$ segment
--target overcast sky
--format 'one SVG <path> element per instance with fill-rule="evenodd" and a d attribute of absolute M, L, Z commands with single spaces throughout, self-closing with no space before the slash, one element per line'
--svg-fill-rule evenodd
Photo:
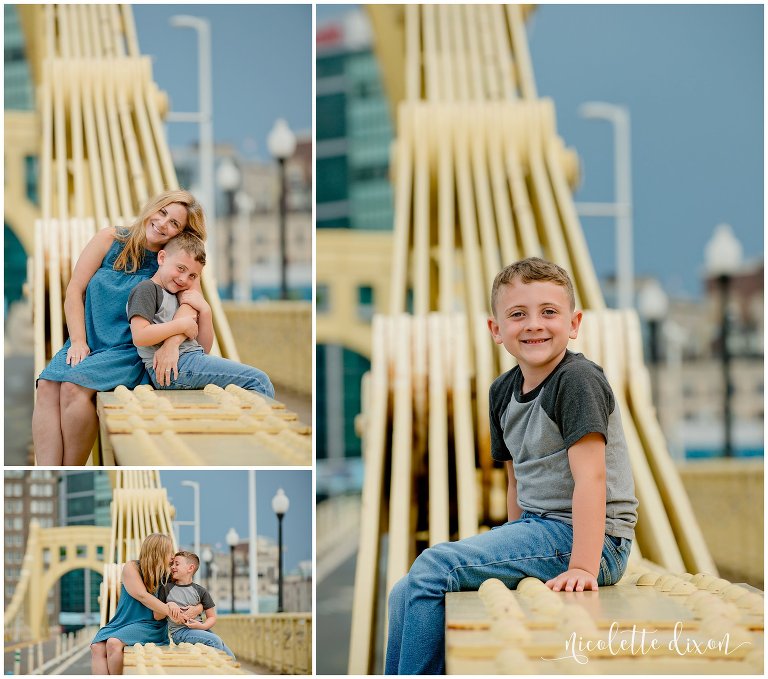
<path fill-rule="evenodd" d="M 746 260 L 761 259 L 763 252 L 763 91 L 763 5 L 538 5 L 528 23 L 528 36 L 539 95 L 554 99 L 559 133 L 567 145 L 577 151 L 582 163 L 582 184 L 575 196 L 577 202 L 613 202 L 613 131 L 608 122 L 581 119 L 577 108 L 585 101 L 599 101 L 627 105 L 630 110 L 636 275 L 656 275 L 671 294 L 698 296 L 702 291 L 701 278 L 705 245 L 719 222 L 729 222 L 743 246 Z M 611 218 L 582 218 L 582 224 L 599 277 L 614 273 L 614 232 Z M 317 6 L 318 24 L 343 14 L 349 7 Z"/>
<path fill-rule="evenodd" d="M 225 537 L 230 527 L 234 528 L 242 539 L 249 536 L 248 511 L 248 470 L 166 471 L 160 471 L 161 484 L 167 489 L 170 502 L 176 509 L 176 520 L 192 521 L 194 517 L 193 488 L 180 485 L 182 480 L 197 481 L 200 485 L 201 542 L 218 545 L 221 551 L 228 551 Z M 290 502 L 289 510 L 283 518 L 284 568 L 287 574 L 302 561 L 312 561 L 312 510 L 313 504 L 311 470 L 258 470 L 256 474 L 257 516 L 257 534 L 277 540 L 277 520 L 270 503 L 279 488 L 283 488 Z M 190 548 L 195 540 L 192 526 L 181 526 L 180 544 Z"/>
<path fill-rule="evenodd" d="M 191 29 L 171 27 L 170 16 L 182 14 L 206 18 L 210 23 L 212 50 L 212 77 L 214 136 L 216 141 L 231 143 L 249 157 L 269 158 L 266 138 L 276 119 L 282 116 L 294 131 L 310 132 L 312 123 L 312 5 L 290 5 L 134 4 L 133 10 L 141 54 L 152 56 L 154 81 L 169 94 L 172 111 L 193 112 L 198 111 L 198 60 L 197 33 Z M 168 128 L 171 146 L 187 145 L 198 140 L 197 124 L 171 123 Z"/>

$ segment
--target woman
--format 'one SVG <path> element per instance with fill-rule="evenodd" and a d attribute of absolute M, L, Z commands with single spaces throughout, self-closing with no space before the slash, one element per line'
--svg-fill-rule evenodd
<path fill-rule="evenodd" d="M 117 609 L 113 617 L 94 637 L 91 646 L 93 674 L 123 674 L 123 649 L 125 645 L 152 643 L 159 645 L 169 645 L 169 640 L 166 619 L 155 620 L 152 613 L 156 611 L 181 623 L 199 613 L 202 607 L 191 608 L 183 614 L 175 603 L 165 604 L 152 595 L 167 578 L 174 555 L 173 543 L 167 535 L 155 533 L 148 536 L 141 545 L 139 560 L 125 563 L 122 574 L 123 582 Z"/>
<path fill-rule="evenodd" d="M 172 190 L 156 196 L 143 209 L 138 219 L 129 228 L 109 227 L 96 234 L 81 253 L 66 291 L 64 307 L 70 338 L 39 376 L 32 425 L 35 454 L 38 465 L 81 465 L 85 463 L 96 436 L 98 424 L 94 399 L 95 391 L 109 391 L 122 384 L 130 388 L 149 381 L 132 340 L 126 316 L 126 304 L 130 292 L 138 283 L 152 276 L 157 269 L 157 252 L 174 236 L 187 229 L 205 241 L 206 233 L 202 208 L 191 193 L 184 190 Z M 180 337 L 168 339 L 157 355 L 163 372 L 172 366 Z M 182 313 L 195 314 L 194 310 L 184 304 Z"/>

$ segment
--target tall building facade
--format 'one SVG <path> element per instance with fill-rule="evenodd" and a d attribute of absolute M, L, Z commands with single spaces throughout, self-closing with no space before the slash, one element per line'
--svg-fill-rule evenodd
<path fill-rule="evenodd" d="M 344 19 L 318 27 L 316 41 L 316 161 L 317 169 L 316 212 L 317 228 L 342 228 L 391 230 L 393 215 L 392 189 L 388 178 L 390 146 L 393 139 L 393 130 L 389 110 L 372 45 L 370 27 L 362 10 L 352 8 Z"/>
<path fill-rule="evenodd" d="M 29 532 L 30 521 L 36 520 L 42 528 L 50 528 L 58 525 L 58 505 L 56 500 L 58 477 L 58 473 L 50 470 L 6 470 L 4 474 L 4 601 L 6 609 L 18 585 Z M 51 589 L 46 602 L 46 612 L 50 620 L 57 620 L 59 615 L 58 585 Z"/>
<path fill-rule="evenodd" d="M 111 526 L 110 504 L 112 497 L 112 487 L 106 471 L 62 471 L 60 476 L 59 499 L 59 525 L 64 526 L 84 525 L 101 526 Z M 78 629 L 88 624 L 99 624 L 99 604 L 98 600 L 102 575 L 88 569 L 83 569 L 69 572 L 62 577 L 59 621 L 63 629 L 68 630 Z"/>
<path fill-rule="evenodd" d="M 16 6 L 7 4 L 4 7 L 4 108 L 16 110 L 32 110 L 34 106 L 33 91 L 29 69 L 25 56 L 24 39 L 20 25 Z"/>
<path fill-rule="evenodd" d="M 373 49 L 371 29 L 366 14 L 360 8 L 351 8 L 341 19 L 317 26 L 316 42 L 316 225 L 318 229 L 341 229 L 391 231 L 394 213 L 392 188 L 389 178 L 390 148 L 394 135 L 390 112 Z M 362 376 L 370 367 L 369 359 L 344 346 L 322 344 L 316 348 L 318 492 L 321 496 L 344 488 L 332 488 L 327 485 L 358 486 L 361 478 L 360 458 L 361 442 L 355 431 L 354 420 L 361 410 L 360 384 Z M 361 287 L 357 292 L 357 307 L 370 318 L 374 304 L 372 288 Z M 323 281 L 317 280 L 318 315 L 323 313 L 324 305 L 334 304 L 335 300 L 325 298 Z"/>
<path fill-rule="evenodd" d="M 25 55 L 24 38 L 20 25 L 16 6 L 5 4 L 4 9 L 4 110 L 29 111 L 34 109 L 33 85 Z M 4 224 L 4 277 L 5 311 L 9 305 L 22 298 L 22 286 L 26 276 L 27 255 L 21 243 L 8 224 Z M 31 156 L 27 158 L 26 173 L 27 194 L 33 202 L 37 203 L 37 158 Z"/>

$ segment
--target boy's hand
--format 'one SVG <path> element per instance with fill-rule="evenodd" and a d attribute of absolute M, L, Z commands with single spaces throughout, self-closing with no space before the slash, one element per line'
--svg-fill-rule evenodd
<path fill-rule="evenodd" d="M 165 342 L 155 353 L 153 360 L 153 367 L 157 381 L 160 386 L 170 386 L 172 377 L 177 380 L 178 376 L 179 345 L 173 342 Z"/>
<path fill-rule="evenodd" d="M 187 304 L 199 312 L 204 312 L 210 309 L 208 304 L 199 290 L 191 288 L 178 293 L 177 297 L 179 304 Z"/>
<path fill-rule="evenodd" d="M 555 591 L 579 592 L 587 590 L 597 591 L 598 587 L 597 581 L 594 575 L 585 570 L 577 568 L 572 568 L 546 582 L 546 586 Z"/>
<path fill-rule="evenodd" d="M 193 629 L 205 629 L 203 623 L 198 620 L 194 619 L 192 619 L 187 621 L 186 620 L 185 624 L 188 628 Z"/>
<path fill-rule="evenodd" d="M 66 363 L 73 367 L 82 361 L 90 354 L 90 349 L 85 341 L 73 341 L 70 347 L 67 351 L 66 358 Z"/>
<path fill-rule="evenodd" d="M 193 340 L 197 337 L 198 333 L 198 325 L 195 319 L 190 317 L 186 317 L 181 319 L 182 323 L 183 332 L 189 339 Z"/>

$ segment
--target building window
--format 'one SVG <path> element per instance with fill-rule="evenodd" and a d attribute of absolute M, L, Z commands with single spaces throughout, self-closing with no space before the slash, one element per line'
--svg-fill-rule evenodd
<path fill-rule="evenodd" d="M 328 286 L 323 284 L 316 284 L 316 307 L 317 313 L 328 313 L 330 310 L 330 299 Z"/>
<path fill-rule="evenodd" d="M 374 313 L 374 292 L 372 286 L 358 286 L 358 302 L 357 313 L 359 319 L 367 323 L 371 323 Z"/>
<path fill-rule="evenodd" d="M 6 497 L 23 497 L 23 485 L 14 483 L 12 484 L 6 484 L 5 489 L 5 493 Z"/>

